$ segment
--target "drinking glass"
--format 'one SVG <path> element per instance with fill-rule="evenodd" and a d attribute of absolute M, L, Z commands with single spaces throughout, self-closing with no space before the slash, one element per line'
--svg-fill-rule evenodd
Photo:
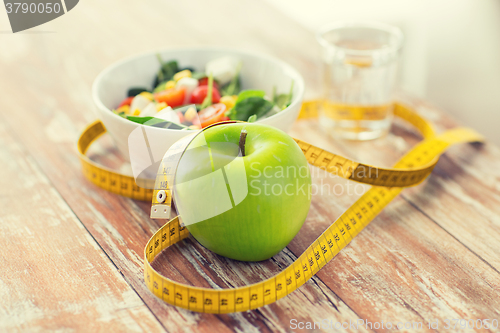
<path fill-rule="evenodd" d="M 340 138 L 356 140 L 368 140 L 377 138 L 387 133 L 391 124 L 393 112 L 393 95 L 396 83 L 397 71 L 403 40 L 402 31 L 398 28 L 387 24 L 371 22 L 337 22 L 326 26 L 317 32 L 317 39 L 321 47 L 322 68 L 324 84 L 323 102 L 319 112 L 320 124 L 331 134 Z"/>

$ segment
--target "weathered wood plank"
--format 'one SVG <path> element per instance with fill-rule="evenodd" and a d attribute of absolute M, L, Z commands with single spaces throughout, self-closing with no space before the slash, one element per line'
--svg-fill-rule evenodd
<path fill-rule="evenodd" d="M 331 265 L 317 275 L 361 316 L 373 322 L 382 320 L 393 322 L 422 322 L 425 328 L 430 320 L 438 319 L 443 325 L 445 320 L 454 318 L 475 319 L 497 318 L 500 298 L 500 280 L 497 273 L 439 227 L 401 199 L 396 199 L 384 213 L 357 238 L 351 246 L 343 251 L 336 260 L 341 266 L 345 265 L 347 269 L 332 269 Z"/>
<path fill-rule="evenodd" d="M 0 52 L 0 60 L 4 66 L 1 80 L 6 79 L 2 114 L 50 181 L 130 284 L 169 331 L 227 332 L 232 331 L 290 331 L 290 318 L 304 321 L 364 319 L 401 321 L 440 318 L 450 315 L 498 315 L 492 310 L 499 305 L 491 295 L 498 296 L 498 276 L 493 269 L 467 250 L 467 247 L 494 267 L 498 266 L 497 194 L 491 181 L 499 179 L 473 160 L 465 175 L 473 174 L 477 168 L 486 176 L 483 184 L 490 187 L 483 196 L 468 194 L 480 192 L 467 177 L 458 184 L 449 183 L 450 168 L 456 169 L 456 161 L 443 166 L 443 160 L 428 184 L 413 190 L 408 190 L 345 250 L 312 280 L 290 296 L 262 309 L 241 314 L 218 316 L 192 313 L 163 304 L 147 291 L 142 280 L 142 249 L 148 238 L 160 225 L 148 217 L 149 203 L 139 203 L 105 192 L 88 183 L 81 174 L 74 147 L 78 131 L 93 118 L 89 87 L 96 74 L 113 61 L 135 52 L 161 47 L 199 44 L 229 46 L 261 51 L 280 57 L 298 69 L 305 77 L 308 89 L 306 96 L 315 97 L 318 91 L 316 47 L 313 36 L 277 11 L 258 1 L 215 1 L 203 11 L 197 1 L 139 3 L 89 0 L 68 15 L 47 25 L 58 33 L 47 35 L 17 35 L 15 40 L 0 34 L 3 47 L 11 50 L 15 57 Z M 190 240 L 168 250 L 157 263 L 160 271 L 177 280 L 201 286 L 217 285 L 224 286 L 255 282 L 287 265 L 355 199 L 355 195 L 317 195 L 305 226 L 286 252 L 262 264 L 246 265 L 216 256 Z M 369 143 L 341 143 L 326 139 L 313 124 L 296 124 L 293 133 L 299 137 L 366 162 L 389 165 L 418 139 L 398 126 L 394 132 L 402 138 L 393 136 Z M 471 235 L 464 232 L 470 224 L 459 218 L 469 215 L 473 218 L 487 217 L 488 222 Z M 446 182 L 430 188 L 440 169 Z M 486 160 L 497 164 L 500 159 L 497 153 L 488 151 Z M 446 118 L 439 112 L 423 110 L 440 122 Z M 325 184 L 340 184 L 345 192 L 349 185 L 342 181 L 327 179 Z M 452 158 L 469 159 L 461 150 L 453 149 Z M 457 196 L 455 186 L 468 189 Z M 447 204 L 439 206 L 431 197 Z M 105 156 L 103 162 L 116 163 Z M 486 210 L 482 210 L 482 200 L 486 200 Z M 204 24 L 206 17 L 210 17 L 210 25 Z M 450 215 L 451 219 L 443 219 L 442 214 Z M 320 185 L 321 175 L 314 180 Z"/>
<path fill-rule="evenodd" d="M 3 121 L 0 125 L 0 162 L 2 166 L 0 176 L 0 235 L 1 241 L 0 256 L 0 331 L 21 331 L 72 329 L 85 328 L 94 331 L 118 331 L 122 330 L 139 331 L 149 330 L 162 331 L 162 326 L 120 274 L 92 237 L 60 196 L 29 154 L 6 130 Z"/>
<path fill-rule="evenodd" d="M 500 195 L 500 188 L 497 183 L 500 178 L 500 150 L 494 145 L 490 143 L 479 145 L 463 145 L 451 148 L 450 152 L 444 155 L 424 187 L 404 190 L 402 196 L 448 232 L 478 256 L 500 271 Z M 412 135 L 405 134 L 403 128 L 395 127 L 392 134 L 375 142 L 357 143 L 349 142 L 339 143 L 337 149 L 341 149 L 345 153 L 358 160 L 380 166 L 390 166 L 403 152 L 408 150 L 420 139 Z M 458 126 L 457 122 L 431 105 L 422 101 L 406 98 L 407 102 L 414 105 L 425 116 L 435 124 L 438 132 Z M 329 144 L 323 136 L 319 135 L 313 139 L 326 145 Z"/>
<path fill-rule="evenodd" d="M 92 62 L 85 62 L 87 55 L 76 54 L 70 40 L 67 45 L 58 45 L 59 54 L 43 53 L 39 56 L 48 66 L 44 68 L 36 68 L 36 74 L 29 70 L 24 73 L 24 80 L 36 80 L 39 76 L 59 74 L 60 82 L 41 87 L 36 94 L 40 104 L 48 106 L 32 116 L 21 126 L 22 119 L 26 119 L 26 114 L 17 114 L 10 117 L 10 124 L 19 131 L 22 127 L 29 134 L 23 135 L 23 139 L 51 180 L 101 246 L 117 266 L 130 284 L 134 287 L 167 329 L 174 331 L 191 331 L 222 332 L 237 329 L 244 331 L 290 331 L 289 320 L 296 317 L 312 321 L 327 318 L 340 320 L 344 318 L 355 320 L 359 318 L 319 281 L 303 288 L 310 289 L 305 297 L 301 291 L 289 299 L 282 300 L 283 305 L 274 305 L 267 309 L 241 314 L 218 316 L 196 314 L 169 306 L 153 297 L 145 287 L 142 278 L 142 251 L 147 239 L 160 225 L 148 218 L 149 204 L 138 203 L 105 192 L 88 183 L 81 174 L 78 160 L 73 147 L 77 133 L 91 118 L 89 103 L 88 87 L 96 74 L 112 59 L 121 58 L 130 47 L 123 45 L 123 51 L 104 55 Z M 222 262 L 211 270 L 210 278 L 220 283 L 242 284 L 246 281 L 258 281 L 269 272 L 263 268 L 247 273 L 248 267 L 243 264 Z M 181 255 L 176 266 L 183 273 L 175 275 L 181 281 L 188 279 L 199 285 L 206 283 L 203 276 L 191 274 L 200 266 L 193 266 Z M 256 50 L 265 49 L 274 53 L 268 44 L 259 42 L 260 33 L 251 33 L 253 40 L 239 40 L 240 46 L 253 44 Z M 21 89 L 13 89 L 8 92 L 14 94 L 7 106 L 12 108 L 21 105 L 25 110 L 29 108 L 28 101 L 19 101 Z M 164 23 L 176 25 L 175 21 L 163 20 L 158 13 L 144 12 L 149 22 L 157 20 L 158 28 L 169 29 Z M 167 8 L 172 16 L 179 15 L 194 3 Z M 91 41 L 98 45 L 109 38 L 109 31 L 104 31 Z M 288 59 L 294 60 L 292 47 L 298 50 L 299 46 L 291 44 L 278 53 L 285 52 Z M 262 10 L 262 4 L 248 4 L 256 14 Z M 212 258 L 212 254 L 203 249 L 196 257 Z M 67 96 L 50 107 L 54 100 L 46 96 Z M 57 68 L 64 57 L 65 74 L 60 73 Z M 185 44 L 184 37 L 174 37 L 172 43 Z M 103 3 L 101 10 L 115 11 L 114 7 Z M 278 265 L 270 261 L 267 266 L 277 271 Z M 301 28 L 291 27 L 297 30 L 296 35 L 307 34 Z M 291 21 L 281 18 L 286 25 L 292 26 Z M 290 262 L 284 253 L 280 261 Z M 95 6 L 92 10 L 86 17 L 95 15 Z M 150 48 L 154 46 L 151 39 L 146 47 Z M 29 60 L 24 66 L 35 66 Z M 86 84 L 70 85 L 75 82 L 86 82 Z M 276 13 L 264 13 L 270 18 Z M 230 1 L 223 5 L 234 6 Z M 302 310 L 305 301 L 309 305 Z M 63 170 L 57 165 L 66 165 Z M 337 310 L 329 304 L 336 304 Z M 222 17 L 223 13 L 213 13 Z M 255 16 L 255 24 L 260 19 Z"/>
<path fill-rule="evenodd" d="M 436 178 L 455 189 L 464 187 L 463 174 L 478 176 L 471 164 L 477 165 L 476 158 L 485 159 L 484 150 L 488 145 L 482 149 L 468 144 L 453 148 L 443 160 L 454 160 L 461 155 L 466 171 L 454 164 L 441 161 L 429 181 L 413 189 L 404 190 L 402 197 L 396 200 L 364 231 L 329 265 L 318 273 L 318 277 L 346 302 L 358 315 L 373 322 L 382 319 L 390 321 L 426 321 L 438 318 L 442 324 L 445 318 L 481 319 L 498 317 L 498 301 L 500 294 L 500 276 L 487 260 L 495 256 L 499 232 L 495 225 L 496 214 L 485 214 L 490 220 L 482 218 L 481 227 L 477 227 L 474 220 L 469 220 L 468 200 L 457 200 L 457 195 L 432 185 Z M 402 137 L 396 137 L 392 134 L 378 141 L 362 143 L 326 140 L 323 133 L 314 132 L 318 125 L 313 122 L 303 122 L 295 126 L 294 133 L 310 140 L 323 147 L 361 161 L 367 161 L 380 166 L 389 166 L 419 139 L 404 128 L 396 125 L 393 131 Z M 314 207 L 320 210 L 317 222 L 326 224 L 324 216 L 336 216 L 350 204 L 344 196 L 331 199 L 321 198 L 321 204 Z M 289 248 L 295 253 L 301 253 L 312 239 L 301 238 L 302 244 L 290 244 Z M 474 194 L 489 186 L 476 182 L 472 185 L 469 178 L 470 191 L 475 186 Z M 484 207 L 479 203 L 483 198 L 476 198 L 477 202 L 473 209 L 489 212 L 492 205 Z M 497 173 L 484 167 L 480 176 L 491 179 Z M 486 248 L 481 257 L 469 250 L 471 245 Z M 325 183 L 342 184 L 347 188 L 347 181 L 338 179 L 326 179 Z M 462 227 L 462 234 L 456 237 L 449 237 L 457 232 L 455 224 L 459 220 Z M 491 161 L 497 161 L 500 156 L 492 157 L 497 148 L 491 148 L 487 157 Z M 488 232 L 488 236 L 482 235 L 486 241 L 482 243 L 477 234 Z M 425 200 L 418 203 L 412 201 L 416 195 Z M 341 270 L 332 270 L 336 262 L 340 262 Z M 485 199 L 495 202 L 497 195 Z M 441 201 L 447 201 L 451 205 L 442 205 Z M 453 212 L 451 219 L 446 212 Z M 353 194 L 352 203 L 357 196 Z M 491 189 L 485 192 L 491 194 Z"/>
<path fill-rule="evenodd" d="M 336 321 L 350 320 L 355 321 L 360 318 L 318 280 L 312 281 L 302 290 L 266 309 L 240 314 L 218 316 L 194 313 L 167 305 L 153 296 L 145 287 L 142 274 L 142 258 L 143 248 L 149 237 L 159 226 L 160 221 L 151 221 L 148 216 L 150 203 L 139 203 L 110 193 L 96 187 L 88 182 L 81 173 L 77 155 L 68 155 L 73 149 L 73 143 L 59 143 L 56 149 L 45 131 L 37 129 L 37 122 L 22 124 L 29 135 L 29 144 L 40 164 L 63 197 L 69 204 L 106 253 L 114 262 L 126 279 L 145 301 L 169 331 L 196 330 L 210 332 L 214 330 L 224 332 L 239 326 L 243 331 L 289 331 L 289 323 L 291 319 L 311 321 L 320 321 L 327 318 Z M 265 265 L 253 264 L 253 269 L 249 271 L 249 265 L 218 257 L 196 243 L 180 245 L 181 253 L 177 252 L 168 260 L 163 261 L 161 271 L 179 281 L 205 286 L 214 285 L 214 281 L 221 286 L 239 285 L 258 281 L 277 272 L 292 261 L 284 252 L 275 258 L 278 262 L 268 261 Z M 192 257 L 199 259 L 204 258 L 203 262 L 197 263 Z M 63 162 L 67 167 L 63 169 L 58 168 Z M 93 153 L 98 154 L 100 149 L 95 149 Z M 19 128 L 14 121 L 11 126 Z M 196 272 L 206 271 L 201 275 Z M 303 309 L 305 303 L 309 304 Z"/>
<path fill-rule="evenodd" d="M 500 176 L 500 148 L 490 143 L 482 145 L 465 145 L 453 149 L 451 153 L 444 156 L 434 171 L 432 176 L 426 184 L 425 191 L 410 190 L 403 196 L 410 202 L 478 256 L 500 272 L 500 188 L 499 184 Z M 456 121 L 445 114 L 441 114 L 431 105 L 420 102 L 428 116 L 435 119 L 438 128 L 442 130 L 459 125 Z M 433 200 L 429 193 L 442 193 L 438 200 Z"/>
<path fill-rule="evenodd" d="M 171 308 L 154 299 L 144 287 L 141 274 L 142 247 L 150 233 L 158 226 L 148 219 L 146 214 L 131 201 L 105 193 L 88 184 L 81 176 L 76 156 L 67 154 L 75 139 L 75 128 L 79 129 L 93 117 L 88 112 L 91 104 L 88 87 L 98 71 L 111 61 L 122 57 L 131 50 L 127 43 L 114 43 L 114 49 L 108 48 L 91 62 L 87 62 L 88 54 L 75 53 L 81 41 L 71 44 L 75 40 L 72 35 L 63 45 L 54 40 L 45 44 L 33 40 L 29 42 L 41 45 L 51 45 L 59 51 L 57 55 L 47 51 L 41 54 L 42 63 L 52 65 L 43 69 L 28 61 L 23 65 L 31 69 L 23 72 L 25 81 L 39 81 L 40 77 L 49 76 L 58 73 L 59 82 L 29 91 L 44 105 L 44 110 L 35 117 L 37 123 L 27 126 L 33 133 L 28 140 L 46 143 L 29 146 L 37 153 L 37 159 L 54 183 L 65 185 L 64 191 L 58 188 L 105 250 L 110 255 L 131 284 L 150 301 L 150 305 L 170 330 L 192 330 L 198 324 L 204 324 L 207 331 L 223 331 L 225 326 L 222 320 L 190 313 Z M 312 59 L 303 59 L 292 56 L 293 52 L 301 48 L 297 44 L 285 42 L 279 50 L 271 48 L 269 43 L 263 43 L 261 38 L 268 38 L 265 26 L 255 33 L 249 30 L 251 38 L 230 38 L 237 35 L 233 29 L 227 29 L 228 17 L 222 12 L 214 11 L 214 33 L 212 39 L 194 35 L 188 40 L 184 34 L 169 36 L 170 45 L 185 45 L 195 42 L 204 44 L 225 41 L 228 46 L 250 47 L 254 50 L 264 50 L 292 61 L 307 62 Z M 164 29 L 178 29 L 179 24 L 188 27 L 191 23 L 200 22 L 196 15 L 185 15 L 196 3 L 181 3 L 171 7 L 158 2 L 153 5 L 158 5 L 163 11 L 138 11 L 129 4 L 120 3 L 120 7 L 129 6 L 122 11 L 142 15 L 144 19 L 155 24 L 158 37 L 149 39 L 141 38 L 137 40 L 136 49 L 156 47 L 156 40 L 161 40 Z M 240 17 L 247 17 L 249 11 L 241 12 L 241 5 L 253 12 L 254 22 L 248 22 L 249 27 L 237 26 L 238 32 L 251 27 L 257 27 L 261 21 L 276 22 L 276 17 L 282 20 L 282 24 L 296 30 L 294 36 L 310 37 L 308 33 L 274 12 L 265 11 L 265 5 L 248 3 L 236 5 L 231 1 L 220 2 L 223 7 L 235 9 Z M 259 328 L 265 331 L 268 324 L 270 330 L 288 330 L 286 322 L 280 323 L 275 314 L 260 315 L 256 313 L 233 315 L 223 319 L 230 328 L 239 327 L 245 331 Z M 82 21 L 100 14 L 114 18 L 117 4 L 99 3 L 99 10 L 103 13 L 97 13 L 97 6 L 82 7 L 80 25 L 76 16 L 72 33 L 83 35 L 86 28 Z M 85 40 L 88 49 L 100 50 L 99 43 L 117 38 L 102 25 L 94 39 Z M 139 33 L 133 25 L 123 25 L 121 20 L 114 23 L 122 27 L 123 38 Z M 62 172 L 54 166 L 62 162 L 68 166 L 69 172 Z M 275 38 L 289 37 L 288 31 L 277 31 Z M 47 96 L 68 96 L 57 102 Z M 39 124 L 45 124 L 45 134 L 40 133 Z M 57 68 L 62 63 L 64 67 L 64 76 Z M 347 317 L 353 317 L 352 312 L 346 309 Z M 319 291 L 315 297 L 320 297 L 325 291 Z M 190 270 L 184 268 L 184 274 L 188 275 Z M 54 22 L 56 30 L 65 33 L 57 28 L 58 22 Z M 14 98 L 9 106 L 15 107 Z M 328 298 L 335 299 L 331 292 Z M 19 115 L 18 121 L 26 116 Z M 233 21 L 243 21 L 237 17 Z M 59 143 L 59 147 L 54 147 L 54 143 Z M 136 219 L 142 222 L 137 226 Z M 130 23 L 137 20 L 129 18 Z M 94 22 L 98 27 L 101 22 Z"/>

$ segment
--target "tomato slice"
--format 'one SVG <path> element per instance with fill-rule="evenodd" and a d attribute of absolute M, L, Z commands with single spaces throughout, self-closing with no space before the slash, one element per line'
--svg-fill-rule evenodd
<path fill-rule="evenodd" d="M 185 88 L 171 88 L 173 89 L 168 89 L 154 94 L 155 99 L 160 103 L 163 102 L 167 104 L 169 106 L 174 107 L 182 105 L 184 101 L 185 95 Z"/>
<path fill-rule="evenodd" d="M 217 103 L 219 104 L 214 104 L 202 110 L 198 113 L 199 118 L 202 128 L 223 120 L 225 116 L 224 115 L 224 114 L 226 110 L 226 106 L 221 103 Z"/>
<path fill-rule="evenodd" d="M 200 83 L 197 85 L 202 86 L 208 86 L 208 77 L 204 77 L 206 78 L 203 78 L 198 81 Z M 213 84 L 213 88 L 219 89 L 219 87 L 217 83 L 217 81 L 216 83 L 214 79 Z"/>
<path fill-rule="evenodd" d="M 194 104 L 202 104 L 204 100 L 208 93 L 208 86 L 206 85 L 204 86 L 199 86 L 193 90 L 193 92 L 191 96 L 190 102 Z M 212 90 L 212 103 L 218 103 L 220 99 L 220 94 L 218 90 L 214 86 Z"/>
<path fill-rule="evenodd" d="M 132 97 L 128 97 L 121 102 L 118 107 L 119 108 L 125 105 L 126 105 L 130 106 L 132 102 L 132 101 L 134 98 L 134 96 L 130 96 Z"/>

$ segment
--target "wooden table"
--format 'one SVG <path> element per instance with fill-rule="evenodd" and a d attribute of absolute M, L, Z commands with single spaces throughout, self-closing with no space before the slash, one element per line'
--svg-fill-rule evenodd
<path fill-rule="evenodd" d="M 201 1 L 158 1 L 138 2 L 85 0 L 68 14 L 29 33 L 0 35 L 1 96 L 0 103 L 0 331 L 21 331 L 72 330 L 85 331 L 288 332 L 294 329 L 293 323 L 319 322 L 325 319 L 341 323 L 368 319 L 375 327 L 349 328 L 345 331 L 385 331 L 374 322 L 424 323 L 419 332 L 428 331 L 428 322 L 438 320 L 442 331 L 447 319 L 500 319 L 500 150 L 491 144 L 456 146 L 443 156 L 429 179 L 418 187 L 406 190 L 395 200 L 333 260 L 299 290 L 271 305 L 249 312 L 224 315 L 194 313 L 165 304 L 150 293 L 144 284 L 142 272 L 143 246 L 162 222 L 149 219 L 150 203 L 131 200 L 104 191 L 91 184 L 83 177 L 75 146 L 77 136 L 87 123 L 95 119 L 90 91 L 92 81 L 103 68 L 124 56 L 160 47 L 195 45 L 219 45 L 264 52 L 282 58 L 300 71 L 307 81 L 307 98 L 318 96 L 319 83 L 317 51 L 313 35 L 264 2 L 218 0 L 205 4 Z M 282 253 L 265 262 L 254 264 L 236 262 L 214 255 L 190 239 L 166 251 L 158 268 L 166 277 L 197 286 L 240 286 L 272 276 L 288 265 L 360 195 L 330 194 L 315 195 L 308 218 L 299 234 Z M 339 142 L 327 138 L 312 120 L 296 123 L 291 134 L 334 152 L 380 166 L 389 166 L 420 139 L 403 124 L 397 123 L 387 138 L 365 143 Z M 455 121 L 424 101 L 409 98 L 410 102 L 440 130 L 457 126 Z M 93 158 L 103 158 L 116 152 L 105 137 L 93 151 Z M 315 182 L 347 190 L 347 181 L 316 175 Z"/>

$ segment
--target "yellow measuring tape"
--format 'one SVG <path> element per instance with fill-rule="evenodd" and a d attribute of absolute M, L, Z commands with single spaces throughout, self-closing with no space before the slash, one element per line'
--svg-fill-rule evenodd
<path fill-rule="evenodd" d="M 194 287 L 173 281 L 161 275 L 152 268 L 151 263 L 161 251 L 187 237 L 189 233 L 187 229 L 181 226 L 178 216 L 169 221 L 152 236 L 145 247 L 144 274 L 146 285 L 156 296 L 171 304 L 194 311 L 210 313 L 227 313 L 244 311 L 257 308 L 274 302 L 292 292 L 303 284 L 325 265 L 343 248 L 392 200 L 399 194 L 404 187 L 415 185 L 422 181 L 431 173 L 441 154 L 452 144 L 482 141 L 483 137 L 471 129 L 457 128 L 436 136 L 432 126 L 415 112 L 400 104 L 395 104 L 394 115 L 405 120 L 414 126 L 422 135 L 424 139 L 395 164 L 393 168 L 377 168 L 351 160 L 329 152 L 300 140 L 295 140 L 304 153 L 309 163 L 344 178 L 377 186 L 370 189 L 348 209 L 308 247 L 296 261 L 279 274 L 264 281 L 243 287 L 227 289 L 215 289 Z M 152 216 L 169 217 L 171 202 L 168 185 L 175 172 L 167 172 L 168 167 L 165 163 L 159 172 L 164 178 L 158 177 L 153 191 L 137 187 L 133 177 L 122 175 L 98 165 L 84 155 L 91 143 L 104 133 L 106 128 L 98 121 L 89 126 L 79 138 L 78 147 L 85 175 L 95 184 L 112 192 L 136 199 L 153 201 Z M 318 101 L 304 102 L 299 118 L 315 118 L 318 105 Z M 186 146 L 180 143 L 173 146 L 169 151 L 172 157 Z M 377 169 L 378 173 L 367 172 L 367 168 Z M 174 165 L 176 160 L 168 162 Z"/>
<path fill-rule="evenodd" d="M 138 187 L 133 176 L 124 175 L 103 166 L 93 161 L 85 155 L 90 145 L 106 132 L 104 125 L 99 119 L 89 125 L 80 136 L 77 144 L 84 175 L 94 184 L 104 189 L 117 194 L 134 199 L 143 201 L 147 201 L 151 200 L 153 186 Z M 154 181 L 148 180 L 142 180 L 146 182 L 154 183 Z"/>

